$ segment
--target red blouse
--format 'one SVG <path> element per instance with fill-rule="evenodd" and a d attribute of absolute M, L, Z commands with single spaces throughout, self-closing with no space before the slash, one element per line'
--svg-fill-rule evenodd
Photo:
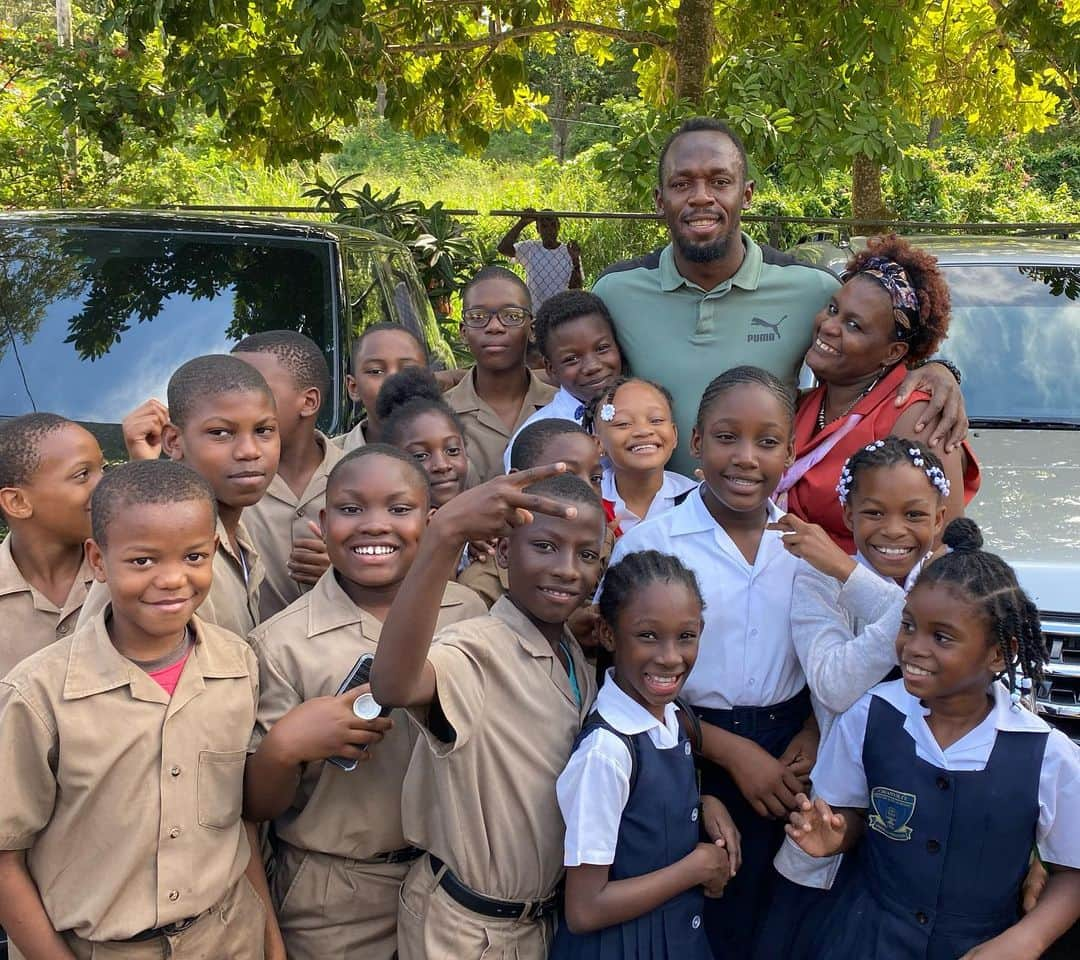
<path fill-rule="evenodd" d="M 842 430 L 851 415 L 861 415 L 861 420 L 844 434 L 788 491 L 787 509 L 800 518 L 821 525 L 837 544 L 850 554 L 854 554 L 856 548 L 850 532 L 845 525 L 836 488 L 843 465 L 854 452 L 875 440 L 889 436 L 901 415 L 913 403 L 929 399 L 928 394 L 914 391 L 902 407 L 894 406 L 895 396 L 908 371 L 903 365 L 897 365 L 848 414 L 828 424 L 820 432 L 814 433 L 825 387 L 820 385 L 801 400 L 796 416 L 794 432 L 796 462 Z M 980 487 L 979 467 L 970 449 L 965 442 L 964 503 L 968 504 Z"/>

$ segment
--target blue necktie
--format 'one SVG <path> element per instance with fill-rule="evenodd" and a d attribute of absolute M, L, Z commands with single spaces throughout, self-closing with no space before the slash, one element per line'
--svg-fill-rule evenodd
<path fill-rule="evenodd" d="M 582 419 L 585 412 L 585 407 L 583 404 L 579 404 L 576 408 L 574 414 L 574 418 L 580 423 Z"/>

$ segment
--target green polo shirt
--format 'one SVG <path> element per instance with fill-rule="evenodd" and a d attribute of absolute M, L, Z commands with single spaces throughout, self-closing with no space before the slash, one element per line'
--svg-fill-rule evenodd
<path fill-rule="evenodd" d="M 708 291 L 685 279 L 677 270 L 672 244 L 636 260 L 615 264 L 603 273 L 593 288 L 611 311 L 624 358 L 635 375 L 664 384 L 673 395 L 680 445 L 668 468 L 690 475 L 696 465 L 689 451 L 691 431 L 703 390 L 715 376 L 736 365 L 755 365 L 769 371 L 795 388 L 805 353 L 810 345 L 814 317 L 840 283 L 829 271 L 801 263 L 789 255 L 761 246 L 744 233 L 745 260 L 729 280 Z"/>

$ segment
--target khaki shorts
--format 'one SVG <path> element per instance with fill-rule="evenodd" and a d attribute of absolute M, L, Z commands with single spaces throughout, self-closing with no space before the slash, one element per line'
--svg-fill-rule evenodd
<path fill-rule="evenodd" d="M 333 855 L 300 850 L 280 841 L 271 888 L 289 960 L 392 960 L 397 949 L 397 925 L 400 888 L 411 863 L 366 863 Z"/>
<path fill-rule="evenodd" d="M 458 904 L 437 883 L 430 866 L 430 859 L 426 855 L 414 862 L 401 891 L 398 918 L 399 960 L 547 960 L 552 941 L 552 924 L 550 919 L 522 921 L 491 918 L 474 913 Z"/>
<path fill-rule="evenodd" d="M 223 899 L 191 926 L 177 934 L 140 942 L 111 941 L 107 942 L 93 942 L 81 939 L 69 932 L 64 934 L 65 941 L 78 960 L 225 960 L 263 960 L 266 919 L 265 905 L 246 876 L 242 876 Z M 17 952 L 12 957 L 21 958 Z"/>

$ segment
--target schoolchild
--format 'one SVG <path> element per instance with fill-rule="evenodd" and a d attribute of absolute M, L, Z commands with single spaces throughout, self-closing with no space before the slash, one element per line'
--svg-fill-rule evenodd
<path fill-rule="evenodd" d="M 615 657 L 556 789 L 566 829 L 564 852 L 566 869 L 565 922 L 558 930 L 551 956 L 555 960 L 578 958 L 712 960 L 702 921 L 704 894 L 719 896 L 738 862 L 738 835 L 724 807 L 712 797 L 700 798 L 687 721 L 677 697 L 696 659 L 702 624 L 702 599 L 695 575 L 675 558 L 652 550 L 628 554 L 606 573 L 599 603 L 605 644 Z M 702 825 L 711 842 L 700 842 Z"/>
<path fill-rule="evenodd" d="M 594 438 L 572 420 L 553 418 L 533 422 L 520 431 L 514 445 L 509 474 L 548 463 L 563 462 L 566 466 L 566 472 L 587 482 L 599 495 L 602 472 L 599 446 Z M 488 555 L 474 559 L 458 575 L 458 582 L 468 587 L 480 595 L 489 608 L 506 593 L 508 586 L 508 572 L 505 565 L 500 565 L 496 556 Z M 606 563 L 614 544 L 614 535 L 607 528 L 602 553 L 602 562 Z"/>
<path fill-rule="evenodd" d="M 331 377 L 324 353 L 313 340 L 295 331 L 277 330 L 249 335 L 235 346 L 231 353 L 260 371 L 275 397 L 281 448 L 277 470 L 263 497 L 244 511 L 243 520 L 266 571 L 260 594 L 260 618 L 264 621 L 286 607 L 317 582 L 330 564 L 319 529 L 318 517 L 323 507 L 328 474 L 343 454 L 315 425 L 324 400 L 330 395 Z"/>
<path fill-rule="evenodd" d="M 698 485 L 697 481 L 664 469 L 679 444 L 673 413 L 671 395 L 663 386 L 636 378 L 620 378 L 591 402 L 586 413 L 587 426 L 599 439 L 607 461 L 602 481 L 602 496 L 609 523 L 618 538 L 643 520 L 653 517 L 683 502 Z"/>
<path fill-rule="evenodd" d="M 809 638 L 803 663 L 823 741 L 838 716 L 897 668 L 896 640 L 906 593 L 932 555 L 943 528 L 949 487 L 941 460 L 923 444 L 891 435 L 857 451 L 843 467 L 838 495 L 856 547 L 855 557 L 848 555 L 823 528 L 787 514 L 778 523 L 787 549 L 801 560 L 796 573 L 791 615 L 793 635 Z M 851 863 L 839 878 L 840 858 L 812 858 L 787 837 L 774 861 L 777 875 L 755 955 L 762 960 L 782 955 L 795 959 L 804 956 L 807 942 L 823 904 L 849 878 Z"/>
<path fill-rule="evenodd" d="M 431 505 L 436 510 L 465 489 L 469 469 L 463 424 L 457 415 L 445 402 L 441 391 L 432 374 L 425 368 L 413 367 L 387 378 L 379 392 L 375 407 L 382 427 L 383 442 L 404 451 L 422 468 L 429 482 Z"/>
<path fill-rule="evenodd" d="M 510 270 L 497 266 L 488 266 L 479 271 L 464 289 L 461 334 L 475 361 L 475 366 L 444 397 L 463 422 L 469 458 L 475 469 L 479 483 L 504 473 L 503 454 L 510 439 L 531 415 L 551 401 L 556 390 L 542 381 L 527 367 L 526 358 L 532 325 L 531 298 L 523 280 Z"/>
<path fill-rule="evenodd" d="M 217 502 L 217 546 L 213 557 L 214 581 L 198 612 L 202 619 L 246 637 L 259 621 L 259 602 L 265 568 L 240 516 L 263 496 L 275 474 L 281 448 L 274 396 L 262 375 L 251 365 L 231 355 L 209 355 L 189 360 L 172 375 L 167 388 L 168 421 L 160 431 L 160 448 L 170 459 L 187 464 L 210 484 Z M 81 628 L 108 603 L 109 585 L 100 581 L 92 585 L 77 625 Z"/>
<path fill-rule="evenodd" d="M 381 322 L 370 325 L 352 342 L 351 359 L 351 372 L 346 377 L 346 386 L 351 401 L 363 410 L 363 416 L 348 433 L 334 438 L 335 443 L 347 453 L 366 442 L 378 442 L 382 440 L 381 424 L 375 409 L 378 393 L 385 379 L 409 367 L 427 367 L 429 363 L 427 349 L 415 333 L 406 327 L 395 323 Z"/>
<path fill-rule="evenodd" d="M 405 839 L 428 853 L 413 864 L 402 889 L 398 928 L 400 960 L 441 957 L 477 960 L 484 954 L 544 960 L 551 946 L 551 918 L 562 873 L 563 826 L 554 788 L 596 692 L 592 672 L 565 621 L 595 589 L 604 525 L 599 499 L 589 486 L 556 463 L 504 476 L 465 492 L 434 514 L 415 561 L 385 621 L 372 673 L 372 694 L 381 703 L 407 706 L 422 736 L 409 765 L 402 796 Z M 437 597 L 452 574 L 465 540 L 494 538 L 509 569 L 509 591 L 488 614 L 436 631 Z"/>
<path fill-rule="evenodd" d="M 96 577 L 110 585 L 111 601 L 88 625 L 21 662 L 0 684 L 0 777 L 5 787 L 0 819 L 0 919 L 14 944 L 26 957 L 227 958 L 263 959 L 266 932 L 276 937 L 261 864 L 241 817 L 244 758 L 259 695 L 256 657 L 243 639 L 194 615 L 210 589 L 216 536 L 214 494 L 206 481 L 182 464 L 158 460 L 118 465 L 103 478 L 92 498 L 93 538 L 87 542 L 87 557 Z"/>
<path fill-rule="evenodd" d="M 71 633 L 93 578 L 82 547 L 90 535 L 89 500 L 102 474 L 103 456 L 95 437 L 76 423 L 51 413 L 30 413 L 0 423 L 0 517 L 10 530 L 0 546 L 0 676 L 4 675 L 22 659 Z"/>
<path fill-rule="evenodd" d="M 273 820 L 277 841 L 272 886 L 287 950 L 291 959 L 353 957 L 389 960 L 395 955 L 399 888 L 411 862 L 420 854 L 404 840 L 401 819 L 401 788 L 416 735 L 402 711 L 369 722 L 353 715 L 352 702 L 366 687 L 338 697 L 339 686 L 362 654 L 376 652 L 382 622 L 418 549 L 429 510 L 428 479 L 405 453 L 382 444 L 369 444 L 345 456 L 331 471 L 321 520 L 333 566 L 309 593 L 257 629 L 251 637 L 259 662 L 262 690 L 246 777 L 246 813 L 252 820 Z M 450 582 L 439 603 L 439 627 L 484 613 L 483 603 L 467 589 Z M 364 761 L 361 767 L 349 772 L 327 760 L 332 756 Z"/>
<path fill-rule="evenodd" d="M 816 752 L 817 730 L 799 654 L 791 633 L 790 614 L 793 584 L 798 561 L 784 549 L 781 533 L 766 527 L 782 515 L 769 498 L 792 455 L 793 397 L 780 381 L 757 367 L 735 367 L 714 379 L 702 395 L 690 445 L 700 463 L 704 481 L 682 504 L 633 528 L 616 543 L 612 564 L 633 551 L 651 549 L 675 555 L 698 576 L 705 598 L 704 626 L 698 658 L 683 693 L 703 722 L 701 792 L 716 796 L 730 812 L 741 834 L 742 866 L 721 899 L 707 901 L 705 915 L 710 946 L 718 959 L 750 957 L 757 924 L 772 880 L 772 860 L 783 839 L 783 818 L 793 807 Z"/>
<path fill-rule="evenodd" d="M 1038 684 L 1048 653 L 1036 610 L 1007 564 L 983 549 L 977 525 L 963 517 L 948 525 L 943 538 L 950 551 L 925 566 L 906 600 L 896 645 L 903 678 L 876 686 L 836 721 L 812 773 L 817 798 L 792 815 L 787 833 L 812 856 L 828 856 L 849 850 L 861 838 L 855 877 L 816 925 L 812 957 L 869 960 L 976 957 L 1036 960 L 1080 915 L 1080 840 L 1076 812 L 1080 807 L 1080 752 L 1066 736 L 1020 705 L 1022 684 Z M 1019 918 L 1020 891 L 1033 846 L 1051 874 L 1035 907 Z"/>
<path fill-rule="evenodd" d="M 521 430 L 536 421 L 548 418 L 560 418 L 582 423 L 587 405 L 624 373 L 623 362 L 610 313 L 601 299 L 589 291 L 568 290 L 549 297 L 538 310 L 533 325 L 534 338 L 549 378 L 558 385 L 558 391 L 550 402 L 528 418 L 510 441 L 504 455 L 504 469 L 509 473 L 512 448 Z"/>

